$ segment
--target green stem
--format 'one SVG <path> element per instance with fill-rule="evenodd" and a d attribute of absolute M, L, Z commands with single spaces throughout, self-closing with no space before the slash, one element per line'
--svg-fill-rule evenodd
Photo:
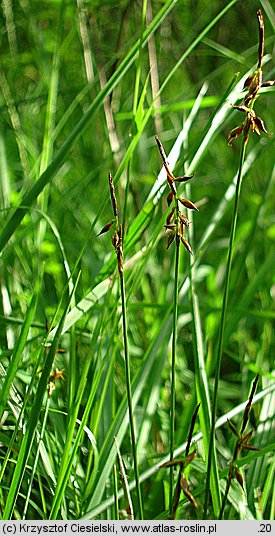
<path fill-rule="evenodd" d="M 223 514 L 227 500 L 228 495 L 232 480 L 233 476 L 233 466 L 231 461 L 229 472 L 227 481 L 226 486 L 225 492 L 222 503 L 221 510 L 220 508 L 219 520 L 222 520 L 223 516 Z"/>
<path fill-rule="evenodd" d="M 178 284 L 179 262 L 180 239 L 176 235 L 175 265 L 174 280 L 173 316 L 173 325 L 172 348 L 171 378 L 171 398 L 170 421 L 170 461 L 172 461 L 174 456 L 174 447 L 175 425 L 175 407 L 176 399 L 175 372 L 176 354 L 177 332 L 178 304 Z M 170 489 L 169 500 L 170 514 L 172 514 L 173 502 L 173 466 L 170 469 Z"/>
<path fill-rule="evenodd" d="M 134 469 L 138 502 L 139 516 L 142 521 L 143 518 L 143 509 L 141 492 L 139 474 L 137 458 L 137 452 L 135 434 L 132 400 L 131 378 L 130 367 L 130 363 L 128 347 L 127 326 L 126 306 L 125 287 L 124 283 L 123 270 L 119 271 L 120 277 L 120 284 L 122 307 L 123 334 L 124 350 L 125 363 L 126 381 L 126 385 L 129 415 L 130 431 L 132 447 L 134 465 Z"/>
<path fill-rule="evenodd" d="M 204 512 L 205 519 L 207 519 L 207 511 L 209 499 L 210 476 L 211 472 L 212 461 L 215 449 L 215 426 L 217 407 L 217 398 L 221 366 L 224 337 L 224 333 L 227 309 L 229 286 L 232 263 L 234 243 L 235 239 L 238 210 L 242 178 L 242 174 L 246 148 L 247 144 L 247 140 L 243 139 L 240 157 L 239 169 L 237 178 L 235 196 L 235 200 L 233 216 L 231 227 L 229 246 L 226 270 L 224 290 L 220 324 L 218 346 L 216 368 L 214 388 L 213 401 L 211 417 L 211 423 L 209 443 L 208 461 L 205 493 Z"/>

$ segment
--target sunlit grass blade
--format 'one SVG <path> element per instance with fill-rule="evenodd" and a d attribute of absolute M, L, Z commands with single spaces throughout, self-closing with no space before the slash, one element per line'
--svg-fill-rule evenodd
<path fill-rule="evenodd" d="M 98 474 L 93 476 L 93 487 L 91 493 L 91 498 L 88 506 L 88 510 L 93 508 L 101 502 L 107 480 L 112 471 L 113 464 L 116 457 L 116 450 L 113 439 L 115 435 L 120 446 L 128 426 L 128 420 L 127 413 L 128 413 L 126 396 L 124 398 L 109 431 L 99 454 L 99 459 Z M 132 383 L 132 389 L 133 409 L 134 409 L 150 376 L 157 354 L 162 346 L 165 335 L 166 337 L 169 322 L 168 319 L 169 315 L 166 315 L 161 332 L 158 332 L 150 344 L 144 356 L 143 362 L 140 368 Z"/>
<path fill-rule="evenodd" d="M 57 350 L 60 337 L 62 332 L 62 328 L 71 299 L 71 294 L 64 308 L 62 316 L 59 323 L 58 328 L 54 337 L 48 353 L 46 357 L 44 366 L 37 389 L 35 397 L 27 424 L 25 433 L 21 443 L 18 457 L 16 461 L 16 465 L 6 502 L 3 515 L 3 519 L 9 519 L 12 514 L 19 491 L 26 467 L 27 462 L 34 439 L 37 425 L 42 406 L 43 399 L 47 393 L 47 387 L 52 366 Z"/>
<path fill-rule="evenodd" d="M 31 300 L 27 310 L 26 316 L 19 335 L 15 346 L 9 363 L 1 390 L 0 407 L 0 422 L 9 396 L 10 389 L 18 368 L 20 360 L 22 356 L 27 340 L 36 309 L 39 292 L 40 290 L 43 272 L 42 271 L 40 276 L 37 280 Z"/>

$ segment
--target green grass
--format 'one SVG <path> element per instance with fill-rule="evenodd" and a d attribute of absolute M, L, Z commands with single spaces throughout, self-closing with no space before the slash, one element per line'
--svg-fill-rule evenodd
<path fill-rule="evenodd" d="M 224 519 L 274 519 L 274 396 L 274 298 L 275 225 L 272 214 L 274 194 L 274 87 L 262 88 L 254 110 L 264 119 L 268 134 L 251 133 L 238 170 L 242 140 L 227 145 L 228 134 L 239 121 L 240 113 L 229 105 L 242 103 L 244 82 L 257 66 L 258 46 L 257 8 L 261 7 L 265 20 L 264 80 L 274 80 L 274 10 L 267 0 L 243 6 L 241 2 L 200 2 L 198 6 L 175 0 L 135 3 L 131 10 L 123 0 L 118 11 L 116 3 L 74 2 L 42 3 L 38 11 L 29 3 L 4 3 L 1 9 L 0 141 L 1 199 L 0 266 L 1 297 L 0 302 L 0 512 L 3 519 L 125 519 L 131 502 L 135 519 L 167 519 L 171 514 L 171 498 L 179 492 L 177 471 L 159 467 L 179 456 L 188 482 L 187 494 L 181 493 L 176 510 L 177 519 L 218 519 L 222 505 Z M 171 170 L 178 176 L 196 174 L 188 184 L 177 183 L 178 196 L 190 199 L 200 208 L 194 218 L 189 210 L 190 229 L 185 233 L 194 255 L 172 243 L 168 250 L 164 226 L 170 210 L 166 202 L 169 191 L 155 139 L 157 133 L 165 149 Z M 122 286 L 109 233 L 95 237 L 112 216 L 107 177 L 112 170 L 123 234 L 124 269 Z M 254 429 L 251 443 L 261 450 L 234 454 L 236 440 L 227 419 L 240 431 L 252 383 L 258 373 L 259 381 L 246 430 Z M 234 477 L 226 491 L 231 460 L 243 475 L 246 495 Z M 198 455 L 186 460 L 190 445 L 190 425 Z M 129 405 L 134 420 L 129 426 Z M 191 419 L 200 402 L 196 421 Z"/>

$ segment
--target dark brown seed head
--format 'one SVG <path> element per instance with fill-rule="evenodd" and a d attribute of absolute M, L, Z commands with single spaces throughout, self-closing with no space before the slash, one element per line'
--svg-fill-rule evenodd
<path fill-rule="evenodd" d="M 193 178 L 194 174 L 194 173 L 190 176 L 186 176 L 174 178 L 174 182 L 179 182 L 181 183 L 186 182 Z"/>
<path fill-rule="evenodd" d="M 166 222 L 167 225 L 170 225 L 174 218 L 174 214 L 175 210 L 174 207 L 167 217 Z"/>
<path fill-rule="evenodd" d="M 236 478 L 244 493 L 245 493 L 243 477 L 238 468 L 236 468 L 236 470 L 235 474 Z"/>
<path fill-rule="evenodd" d="M 187 227 L 191 226 L 190 225 L 190 223 L 186 216 L 182 214 L 179 212 L 178 211 L 178 215 L 182 223 Z"/>
<path fill-rule="evenodd" d="M 247 78 L 244 83 L 243 89 L 250 86 L 252 83 L 255 77 L 255 73 L 253 73 L 253 75 L 247 77 Z"/>
<path fill-rule="evenodd" d="M 256 391 L 259 379 L 259 374 L 257 374 L 253 382 L 249 398 L 248 402 L 245 408 L 242 426 L 241 430 L 241 434 L 243 433 L 245 429 L 248 422 L 249 416 L 254 395 Z"/>
<path fill-rule="evenodd" d="M 242 133 L 244 128 L 243 125 L 241 125 L 231 130 L 231 131 L 228 137 L 228 145 L 232 146 L 232 140 L 237 137 L 239 137 Z"/>
<path fill-rule="evenodd" d="M 261 10 L 258 10 L 257 13 L 259 29 L 259 40 L 258 59 L 258 68 L 260 69 L 262 65 L 262 61 L 264 53 L 264 20 L 263 15 Z"/>
<path fill-rule="evenodd" d="M 110 192 L 113 209 L 114 214 L 115 218 L 118 216 L 118 212 L 117 203 L 114 186 L 113 179 L 111 173 L 109 173 L 109 182 Z"/>
<path fill-rule="evenodd" d="M 237 429 L 232 422 L 228 419 L 227 420 L 228 424 L 230 428 L 234 435 L 238 438 L 239 436 L 238 430 Z"/>
<path fill-rule="evenodd" d="M 168 237 L 167 246 L 166 250 L 167 249 L 168 249 L 172 243 L 176 235 L 176 233 L 175 232 L 171 232 Z"/>
<path fill-rule="evenodd" d="M 261 131 L 265 133 L 268 133 L 266 129 L 263 121 L 260 117 L 256 116 L 254 119 L 255 129 L 258 134 L 260 134 L 260 130 Z"/>
<path fill-rule="evenodd" d="M 119 237 L 117 232 L 116 231 L 112 237 L 112 245 L 113 245 L 115 250 L 117 250 L 119 243 Z"/>
<path fill-rule="evenodd" d="M 189 209 L 198 211 L 198 209 L 192 202 L 188 200 L 183 198 L 179 198 L 179 200 L 185 207 Z"/>
<path fill-rule="evenodd" d="M 175 195 L 173 191 L 170 191 L 167 197 L 167 203 L 169 207 L 170 205 L 173 201 L 175 197 Z"/>
<path fill-rule="evenodd" d="M 193 254 L 193 252 L 191 247 L 187 240 L 186 241 L 185 237 L 181 237 L 181 240 L 183 244 L 187 250 L 192 256 Z"/>
<path fill-rule="evenodd" d="M 100 235 L 105 233 L 109 231 L 109 230 L 112 226 L 114 222 L 115 221 L 112 221 L 110 222 L 104 226 L 101 230 L 97 235 L 97 236 L 101 236 Z"/>

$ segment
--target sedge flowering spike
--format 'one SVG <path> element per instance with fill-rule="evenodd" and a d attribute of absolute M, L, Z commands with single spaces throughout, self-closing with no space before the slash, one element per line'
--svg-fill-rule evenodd
<path fill-rule="evenodd" d="M 113 220 L 104 226 L 97 236 L 99 236 L 109 231 L 115 222 L 116 229 L 112 237 L 112 244 L 114 248 L 115 252 L 117 256 L 119 273 L 122 274 L 123 272 L 123 262 L 122 239 L 122 226 L 118 220 L 118 209 L 117 202 L 113 180 L 111 172 L 109 175 L 109 182 L 110 194 L 114 216 Z"/>
<path fill-rule="evenodd" d="M 160 468 L 177 467 L 179 468 L 177 483 L 175 487 L 173 499 L 172 510 L 172 519 L 176 518 L 177 509 L 179 505 L 180 496 L 182 491 L 185 496 L 192 505 L 198 510 L 199 506 L 189 489 L 189 483 L 187 478 L 185 474 L 186 469 L 194 459 L 197 454 L 196 447 L 191 453 L 190 450 L 192 442 L 192 437 L 198 413 L 200 406 L 200 402 L 196 407 L 191 420 L 188 436 L 187 443 L 184 456 L 182 458 L 176 459 L 171 460 L 161 465 Z"/>
<path fill-rule="evenodd" d="M 189 209 L 198 211 L 197 207 L 189 200 L 177 196 L 177 192 L 175 183 L 184 183 L 190 180 L 195 175 L 177 177 L 171 172 L 167 158 L 162 143 L 156 135 L 156 140 L 167 176 L 167 180 L 170 191 L 167 197 L 167 204 L 169 208 L 174 203 L 173 207 L 170 211 L 166 219 L 165 229 L 168 231 L 168 235 L 167 250 L 177 236 L 178 243 L 181 241 L 189 253 L 193 256 L 193 252 L 191 247 L 184 235 L 184 228 L 191 226 L 187 217 L 179 211 L 178 201 L 184 206 Z"/>
<path fill-rule="evenodd" d="M 237 461 L 239 456 L 243 450 L 254 451 L 259 451 L 259 449 L 253 445 L 249 443 L 252 437 L 253 433 L 253 428 L 248 433 L 244 433 L 249 420 L 249 416 L 253 400 L 257 387 L 259 379 L 259 375 L 258 373 L 253 382 L 248 401 L 245 408 L 241 426 L 239 431 L 236 427 L 228 418 L 228 424 L 231 431 L 236 438 L 234 452 L 233 457 L 229 465 L 229 469 L 226 486 L 225 492 L 221 509 L 219 519 L 222 519 L 223 514 L 227 498 L 231 484 L 233 478 L 235 478 L 245 494 L 244 479 L 237 465 Z"/>
<path fill-rule="evenodd" d="M 257 15 L 258 19 L 259 35 L 258 63 L 257 68 L 253 74 L 247 77 L 244 84 L 244 89 L 248 90 L 240 106 L 233 106 L 233 108 L 245 113 L 246 117 L 242 124 L 232 130 L 231 131 L 228 137 L 228 144 L 231 145 L 233 140 L 243 134 L 245 145 L 248 141 L 250 131 L 256 132 L 259 136 L 261 132 L 268 133 L 265 127 L 263 120 L 258 116 L 256 114 L 253 108 L 255 102 L 259 95 L 260 89 L 263 87 L 269 87 L 275 85 L 275 80 L 263 82 L 262 63 L 264 52 L 264 19 L 261 10 L 258 10 Z"/>

